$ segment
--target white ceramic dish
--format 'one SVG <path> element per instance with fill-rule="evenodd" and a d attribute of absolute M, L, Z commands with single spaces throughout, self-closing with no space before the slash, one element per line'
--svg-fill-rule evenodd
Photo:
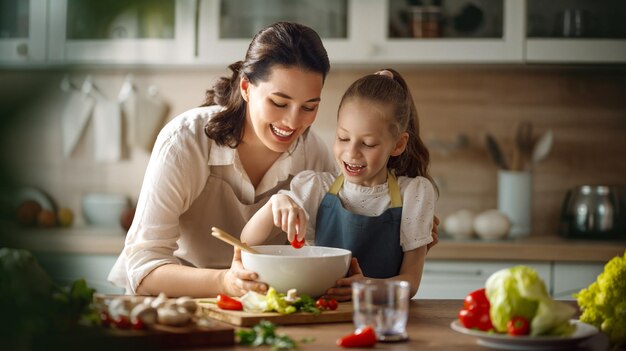
<path fill-rule="evenodd" d="M 299 294 L 307 294 L 314 298 L 323 295 L 327 289 L 335 285 L 336 280 L 344 277 L 347 272 L 351 258 L 351 251 L 343 249 L 315 246 L 305 246 L 300 249 L 296 249 L 288 245 L 253 246 L 261 254 L 254 254 L 242 251 L 242 260 L 245 268 L 255 272 L 259 275 L 259 280 L 268 284 L 279 292 L 285 293 L 290 289 L 296 288 Z"/>
<path fill-rule="evenodd" d="M 451 328 L 456 331 L 465 334 L 477 337 L 477 343 L 486 347 L 502 350 L 516 350 L 520 351 L 541 350 L 568 350 L 575 349 L 577 345 L 586 339 L 598 333 L 598 329 L 593 326 L 577 320 L 570 320 L 576 327 L 575 332 L 569 336 L 511 336 L 504 334 L 489 333 L 473 329 L 469 329 L 462 326 L 458 320 L 451 322 Z"/>

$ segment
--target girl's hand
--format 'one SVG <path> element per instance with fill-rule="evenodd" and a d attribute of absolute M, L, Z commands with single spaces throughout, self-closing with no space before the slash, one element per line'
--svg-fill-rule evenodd
<path fill-rule="evenodd" d="M 254 272 L 246 270 L 243 266 L 241 259 L 241 253 L 240 249 L 235 247 L 233 259 L 230 269 L 224 271 L 225 273 L 222 277 L 222 282 L 223 292 L 229 296 L 240 296 L 250 290 L 265 294 L 268 288 L 266 284 L 255 280 L 258 279 L 258 275 Z"/>
<path fill-rule="evenodd" d="M 440 223 L 439 217 L 435 216 L 434 215 L 433 222 L 433 226 L 431 234 L 433 239 L 432 243 L 427 244 L 427 251 L 429 250 L 438 243 L 438 226 Z"/>
<path fill-rule="evenodd" d="M 337 280 L 336 286 L 327 290 L 327 296 L 331 297 L 338 301 L 347 301 L 351 300 L 352 296 L 352 290 L 351 286 L 352 282 L 367 279 L 364 276 L 356 258 L 352 258 L 348 272 L 347 277 Z"/>
<path fill-rule="evenodd" d="M 289 243 L 295 240 L 302 241 L 306 233 L 307 225 L 307 218 L 304 210 L 287 195 L 279 194 L 275 194 L 270 199 L 274 225 L 287 233 Z M 299 236 L 296 238 L 296 233 Z"/>

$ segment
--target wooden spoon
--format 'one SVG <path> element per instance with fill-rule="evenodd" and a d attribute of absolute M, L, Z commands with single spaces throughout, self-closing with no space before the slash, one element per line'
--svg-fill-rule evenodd
<path fill-rule="evenodd" d="M 217 238 L 229 244 L 239 248 L 244 251 L 255 254 L 259 254 L 259 252 L 231 235 L 220 229 L 216 227 L 212 227 L 212 235 Z"/>
<path fill-rule="evenodd" d="M 552 147 L 553 141 L 553 134 L 551 130 L 549 130 L 543 134 L 534 146 L 532 155 L 532 159 L 533 163 L 537 163 L 544 159 L 550 152 Z"/>

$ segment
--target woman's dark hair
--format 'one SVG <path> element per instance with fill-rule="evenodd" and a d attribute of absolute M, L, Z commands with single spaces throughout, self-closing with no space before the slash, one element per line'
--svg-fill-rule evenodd
<path fill-rule="evenodd" d="M 429 173 L 429 152 L 419 135 L 419 123 L 417 111 L 414 101 L 405 81 L 399 73 L 392 69 L 386 69 L 374 74 L 364 76 L 353 83 L 344 94 L 339 106 L 339 111 L 348 100 L 355 98 L 361 98 L 391 108 L 391 114 L 385 117 L 390 121 L 390 132 L 395 136 L 399 136 L 402 132 L 407 132 L 409 136 L 406 148 L 402 154 L 390 157 L 387 164 L 387 168 L 394 171 L 397 176 L 405 176 L 412 177 L 421 176 L 429 179 L 437 192 L 437 187 Z"/>
<path fill-rule="evenodd" d="M 318 34 L 311 28 L 297 23 L 287 22 L 277 22 L 263 29 L 256 34 L 249 46 L 244 60 L 232 64 L 228 67 L 232 72 L 231 77 L 221 77 L 207 93 L 203 106 L 220 105 L 225 109 L 215 114 L 208 122 L 205 127 L 205 133 L 219 145 L 226 145 L 232 148 L 236 148 L 242 139 L 245 122 L 246 103 L 239 91 L 239 83 L 241 78 L 246 77 L 252 85 L 269 80 L 274 66 L 289 68 L 296 67 L 308 71 L 319 73 L 325 79 L 330 69 L 330 65 L 327 53 Z"/>

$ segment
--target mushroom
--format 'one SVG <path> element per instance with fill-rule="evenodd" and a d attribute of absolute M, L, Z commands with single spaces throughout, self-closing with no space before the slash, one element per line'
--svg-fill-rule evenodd
<path fill-rule="evenodd" d="M 166 305 L 169 299 L 165 293 L 161 292 L 151 303 L 151 307 L 159 309 L 160 308 Z"/>
<path fill-rule="evenodd" d="M 190 297 L 184 296 L 177 299 L 176 300 L 176 305 L 185 309 L 188 313 L 193 314 L 197 309 L 197 302 Z"/>
<path fill-rule="evenodd" d="M 154 308 L 145 304 L 139 304 L 134 307 L 130 313 L 130 319 L 133 324 L 137 323 L 138 320 L 144 324 L 148 326 L 155 324 L 158 318 L 158 314 L 157 309 Z"/>
<path fill-rule="evenodd" d="M 183 308 L 178 308 L 174 305 L 162 307 L 157 309 L 158 317 L 158 323 L 171 326 L 178 326 L 186 324 L 190 321 L 191 315 Z"/>

